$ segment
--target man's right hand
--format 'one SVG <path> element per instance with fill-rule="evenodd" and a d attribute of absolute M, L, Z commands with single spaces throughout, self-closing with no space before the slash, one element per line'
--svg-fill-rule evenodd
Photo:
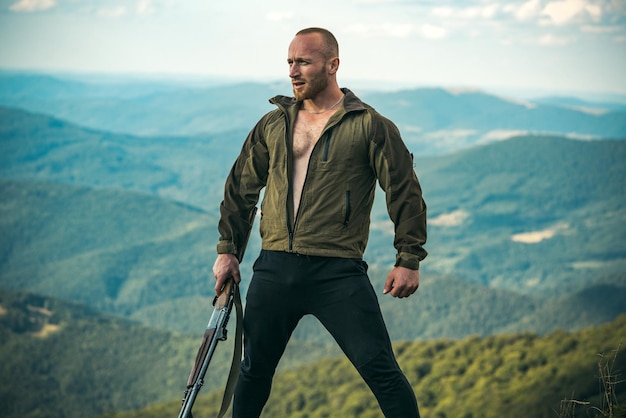
<path fill-rule="evenodd" d="M 213 273 L 216 280 L 215 287 L 215 291 L 218 296 L 221 292 L 222 288 L 227 279 L 231 277 L 234 279 L 235 283 L 239 284 L 241 280 L 239 265 L 239 262 L 237 258 L 234 254 L 219 254 L 213 266 Z"/>

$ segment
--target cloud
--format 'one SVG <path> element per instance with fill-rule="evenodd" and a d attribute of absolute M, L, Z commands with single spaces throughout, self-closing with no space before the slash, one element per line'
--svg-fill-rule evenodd
<path fill-rule="evenodd" d="M 128 2 L 124 2 L 118 1 L 117 4 L 110 4 L 111 2 L 105 7 L 100 7 L 96 9 L 97 16 L 107 18 L 120 18 L 134 15 L 139 16 L 148 16 L 156 13 L 156 8 L 153 0 L 137 0 L 135 6 L 127 5 Z"/>
<path fill-rule="evenodd" d="M 380 26 L 380 31 L 390 37 L 399 38 L 405 38 L 411 35 L 414 31 L 414 26 L 411 24 L 394 24 L 388 23 Z"/>
<path fill-rule="evenodd" d="M 529 20 L 535 18 L 540 15 L 541 9 L 541 5 L 540 0 L 529 0 L 521 5 L 520 7 L 516 7 L 512 5 L 507 7 L 506 10 L 512 12 L 518 20 L 523 21 Z"/>
<path fill-rule="evenodd" d="M 491 3 L 478 6 L 462 7 L 458 8 L 447 6 L 440 6 L 436 7 L 431 10 L 431 15 L 440 18 L 449 18 L 469 20 L 481 18 L 482 19 L 490 19 L 496 16 L 496 14 L 500 11 L 501 7 L 498 3 Z"/>
<path fill-rule="evenodd" d="M 490 19 L 496 16 L 500 9 L 501 8 L 499 4 L 495 3 L 490 5 L 485 5 L 480 11 L 480 16 L 486 19 Z"/>
<path fill-rule="evenodd" d="M 416 32 L 415 25 L 404 23 L 383 23 L 381 24 L 356 24 L 350 25 L 347 29 L 348 32 L 357 34 L 367 38 L 381 37 L 402 38 L 406 38 Z"/>
<path fill-rule="evenodd" d="M 518 242 L 528 244 L 535 244 L 545 240 L 550 239 L 559 234 L 563 234 L 568 233 L 569 225 L 564 223 L 559 223 L 553 227 L 542 230 L 530 232 L 515 234 L 511 237 L 511 241 Z"/>
<path fill-rule="evenodd" d="M 20 0 L 9 7 L 10 10 L 16 12 L 33 12 L 46 10 L 51 8 L 55 6 L 56 4 L 55 0 Z"/>
<path fill-rule="evenodd" d="M 582 14 L 587 14 L 596 20 L 601 17 L 602 11 L 599 5 L 590 4 L 584 0 L 563 0 L 548 3 L 542 11 L 542 15 L 548 16 L 551 22 L 557 25 L 563 25 L 568 23 Z"/>
<path fill-rule="evenodd" d="M 471 0 L 464 2 L 449 0 L 438 0 L 419 4 L 411 2 L 391 2 L 399 7 L 393 9 L 393 13 L 386 13 L 381 7 L 365 7 L 364 18 L 348 23 L 348 31 L 367 39 L 380 38 L 405 39 L 417 38 L 432 41 L 465 39 L 478 42 L 489 38 L 503 46 L 530 45 L 544 47 L 561 47 L 588 38 L 603 39 L 612 44 L 622 43 L 626 32 L 626 0 Z M 367 20 L 375 15 L 377 20 Z"/>
<path fill-rule="evenodd" d="M 136 10 L 138 15 L 149 15 L 154 13 L 155 12 L 155 8 L 153 7 L 152 0 L 139 0 L 137 4 Z"/>
<path fill-rule="evenodd" d="M 420 32 L 423 37 L 427 39 L 437 40 L 438 39 L 442 39 L 446 37 L 448 33 L 446 29 L 440 26 L 429 24 L 425 24 L 420 28 Z"/>
<path fill-rule="evenodd" d="M 102 8 L 97 11 L 97 15 L 102 17 L 109 18 L 116 18 L 125 16 L 128 14 L 128 10 L 123 6 L 116 6 L 118 7 L 106 8 Z"/>
<path fill-rule="evenodd" d="M 565 37 L 559 37 L 549 33 L 540 37 L 537 44 L 544 46 L 562 46 L 566 45 L 570 43 L 570 39 Z"/>
<path fill-rule="evenodd" d="M 294 18 L 294 13 L 290 11 L 270 11 L 266 16 L 267 20 L 275 22 L 278 22 L 290 20 Z"/>
<path fill-rule="evenodd" d="M 370 38 L 375 38 L 382 37 L 387 38 L 406 39 L 416 34 L 425 39 L 436 40 L 444 38 L 448 35 L 448 31 L 443 27 L 438 25 L 426 23 L 418 27 L 410 23 L 393 23 L 371 24 L 364 24 L 360 23 L 351 25 L 347 28 L 348 32 L 357 34 L 363 37 Z"/>
<path fill-rule="evenodd" d="M 502 7 L 502 11 L 513 16 L 518 22 L 536 22 L 543 25 L 547 24 L 562 25 L 590 19 L 595 22 L 600 21 L 610 8 L 615 9 L 615 5 L 606 2 L 600 3 L 593 0 L 528 0 L 521 4 L 509 4 Z"/>
<path fill-rule="evenodd" d="M 463 225 L 467 219 L 469 219 L 470 215 L 468 212 L 461 210 L 458 210 L 448 213 L 441 214 L 435 218 L 429 219 L 429 224 L 435 226 L 451 227 Z"/>

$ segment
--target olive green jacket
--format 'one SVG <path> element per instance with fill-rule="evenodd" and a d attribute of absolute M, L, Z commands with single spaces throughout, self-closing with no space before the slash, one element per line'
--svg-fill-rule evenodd
<path fill-rule="evenodd" d="M 218 253 L 240 254 L 251 226 L 250 216 L 259 199 L 261 190 L 265 187 L 261 210 L 260 230 L 263 249 L 296 253 L 315 256 L 328 256 L 348 258 L 362 258 L 368 241 L 370 217 L 377 180 L 386 194 L 386 202 L 389 215 L 395 226 L 396 265 L 416 269 L 427 254 L 423 247 L 426 240 L 426 207 L 419 182 L 413 169 L 412 157 L 402 140 L 396 126 L 358 98 L 349 90 L 343 89 L 345 96 L 343 107 L 331 116 L 312 152 L 297 216 L 293 214 L 293 200 L 291 196 L 292 142 L 293 125 L 302 102 L 286 96 L 277 96 L 269 101 L 279 108 L 264 115 L 249 134 L 226 181 L 224 199 L 220 206 L 221 217 L 218 227 L 221 239 L 217 247 Z"/>

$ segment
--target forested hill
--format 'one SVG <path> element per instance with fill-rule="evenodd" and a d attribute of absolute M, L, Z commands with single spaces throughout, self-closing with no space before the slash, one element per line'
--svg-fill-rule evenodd
<path fill-rule="evenodd" d="M 510 418 L 555 418 L 570 399 L 577 402 L 574 406 L 578 417 L 598 416 L 608 411 L 603 383 L 614 382 L 609 387 L 609 396 L 616 396 L 611 400 L 622 404 L 613 410 L 614 418 L 626 414 L 626 386 L 623 375 L 626 365 L 626 353 L 623 346 L 626 329 L 626 316 L 621 316 L 610 324 L 573 333 L 558 331 L 542 337 L 531 334 L 501 335 L 484 338 L 472 337 L 459 341 L 443 340 L 407 342 L 395 344 L 399 363 L 414 388 L 424 417 Z M 373 396 L 349 362 L 343 358 L 327 359 L 292 370 L 279 373 L 275 379 L 271 396 L 261 417 L 312 418 L 332 417 L 379 418 L 382 414 Z M 180 408 L 180 402 L 173 401 L 130 413 L 108 414 L 106 418 L 164 418 L 174 416 Z M 221 390 L 198 399 L 193 414 L 197 416 L 216 416 L 221 400 Z M 604 370 L 606 380 L 602 381 L 598 370 Z"/>
<path fill-rule="evenodd" d="M 223 189 L 223 180 L 240 148 L 246 132 L 237 130 L 220 133 L 186 137 L 168 136 L 143 137 L 90 129 L 67 121 L 41 114 L 35 114 L 15 109 L 0 107 L 0 176 L 4 178 L 32 179 L 139 191 L 174 199 L 198 207 L 214 209 L 213 199 L 218 199 Z"/>
<path fill-rule="evenodd" d="M 594 278 L 618 274 L 622 283 L 626 261 L 624 209 L 626 199 L 626 141 L 579 141 L 556 137 L 530 136 L 516 138 L 433 159 L 416 159 L 415 166 L 423 185 L 424 195 L 429 207 L 429 249 L 433 255 L 424 265 L 437 271 L 461 275 L 465 280 L 532 293 L 560 294 L 583 289 Z"/>
<path fill-rule="evenodd" d="M 207 299 L 213 295 L 211 268 L 215 258 L 214 245 L 217 241 L 216 216 L 177 202 L 134 192 L 55 183 L 0 180 L 0 231 L 5 238 L 0 246 L 0 288 L 30 291 L 71 301 L 84 303 L 97 309 L 140 321 L 152 327 L 180 332 L 194 332 L 203 328 L 206 321 Z M 414 297 L 402 301 L 381 294 L 389 267 L 377 262 L 375 253 L 367 258 L 371 262 L 370 275 L 394 340 L 445 337 L 459 338 L 465 336 L 529 330 L 544 333 L 558 328 L 573 329 L 609 321 L 625 309 L 626 288 L 619 274 L 603 276 L 587 276 L 586 286 L 578 290 L 555 295 L 526 294 L 470 282 L 455 274 L 440 275 L 433 270 L 423 272 L 421 289 Z M 306 320 L 294 335 L 295 340 L 329 342 L 322 327 Z M 258 239 L 252 241 L 248 250 L 249 260 L 242 265 L 244 296 L 248 285 L 252 261 L 259 250 Z M 374 233 L 370 246 L 375 252 L 391 246 L 388 236 L 379 237 Z M 491 242 L 486 231 L 474 235 L 473 246 L 484 242 L 492 246 L 497 238 L 492 227 Z M 495 272 L 517 261 L 500 259 L 488 266 Z M 445 254 L 435 250 L 430 256 L 436 264 Z M 553 275 L 557 279 L 557 263 L 552 263 Z M 501 241 L 511 240 L 505 235 Z"/>
<path fill-rule="evenodd" d="M 429 212 L 429 257 L 423 268 L 436 273 L 451 274 L 476 283 L 530 293 L 576 292 L 599 280 L 613 282 L 615 275 L 621 275 L 626 267 L 626 255 L 623 250 L 624 221 L 622 208 L 626 205 L 626 140 L 583 141 L 543 135 L 517 137 L 442 156 L 415 158 L 415 169 L 421 181 Z M 244 133 L 231 132 L 203 137 L 137 137 L 90 130 L 53 118 L 4 108 L 0 113 L 2 144 L 0 174 L 5 178 L 51 181 L 141 191 L 184 202 L 216 214 L 223 188 L 223 180 L 239 150 Z M 377 199 L 366 260 L 373 266 L 387 266 L 394 262 L 391 231 L 381 192 Z M 253 232 L 252 243 L 259 237 Z"/>
<path fill-rule="evenodd" d="M 201 338 L 156 330 L 100 313 L 86 307 L 32 294 L 0 291 L 0 358 L 11 360 L 1 362 L 0 407 L 5 418 L 81 418 L 105 415 L 110 418 L 154 418 L 175 416 L 180 406 L 180 399 Z M 597 362 L 610 367 L 618 399 L 625 401 L 626 391 L 623 376 L 626 364 L 623 338 L 626 334 L 626 316 L 621 316 L 610 323 L 570 333 L 558 331 L 542 336 L 531 333 L 466 338 L 458 340 L 441 339 L 397 342 L 393 345 L 400 364 L 413 385 L 425 416 L 520 417 L 552 418 L 564 398 L 590 402 L 590 406 L 602 406 Z M 375 400 L 351 365 L 337 351 L 313 344 L 291 344 L 282 360 L 265 417 L 381 417 Z M 194 412 L 194 416 L 215 416 L 230 360 L 232 341 L 228 340 L 219 346 Z M 125 414 L 111 413 L 143 408 L 147 409 Z"/>
<path fill-rule="evenodd" d="M 107 412 L 140 408 L 149 404 L 181 398 L 202 336 L 202 328 L 193 336 L 153 329 L 94 310 L 85 306 L 35 294 L 0 290 L 0 404 L 0 415 L 4 418 L 85 418 Z M 232 339 L 221 344 L 215 355 L 204 389 L 207 393 L 224 385 L 230 362 L 232 350 Z M 302 364 L 330 355 L 326 348 L 310 344 L 295 344 L 285 359 L 283 367 Z M 207 312 L 211 300 L 207 297 L 204 301 Z"/>

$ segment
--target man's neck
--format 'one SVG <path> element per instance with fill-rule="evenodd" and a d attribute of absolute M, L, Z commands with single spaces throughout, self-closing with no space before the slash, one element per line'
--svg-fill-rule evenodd
<path fill-rule="evenodd" d="M 303 102 L 303 109 L 310 113 L 324 113 L 333 109 L 339 106 L 344 96 L 343 92 L 337 87 L 325 90 L 313 98 L 311 99 L 305 99 Z"/>

